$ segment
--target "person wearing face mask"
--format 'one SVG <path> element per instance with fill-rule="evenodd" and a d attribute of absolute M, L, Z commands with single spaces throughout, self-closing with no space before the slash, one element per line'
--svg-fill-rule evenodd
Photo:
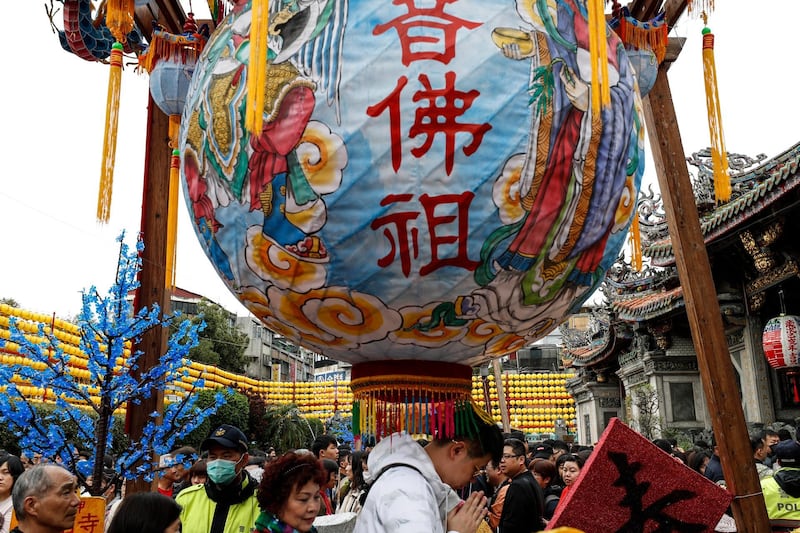
<path fill-rule="evenodd" d="M 260 513 L 259 505 L 256 495 L 257 483 L 249 474 L 245 468 L 249 460 L 247 440 L 242 431 L 234 426 L 223 424 L 212 431 L 208 438 L 201 443 L 201 450 L 207 452 L 206 462 L 207 478 L 206 483 L 188 487 L 179 493 L 175 501 L 182 507 L 181 517 L 182 533 L 238 533 L 251 531 Z"/>

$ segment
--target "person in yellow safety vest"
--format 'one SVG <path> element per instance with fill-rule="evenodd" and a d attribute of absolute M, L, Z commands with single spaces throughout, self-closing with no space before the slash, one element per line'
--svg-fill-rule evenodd
<path fill-rule="evenodd" d="M 181 491 L 176 498 L 176 502 L 182 507 L 181 520 L 183 533 L 235 533 L 250 532 L 260 514 L 260 510 L 256 495 L 257 483 L 248 473 L 245 468 L 249 460 L 247 439 L 241 430 L 231 425 L 224 424 L 211 432 L 209 436 L 201 445 L 201 450 L 208 452 L 206 467 L 208 479 L 204 484 L 191 486 Z"/>
<path fill-rule="evenodd" d="M 762 493 L 765 499 L 768 515 L 770 519 L 800 520 L 800 444 L 796 440 L 790 439 L 775 444 L 772 448 L 776 456 L 780 468 L 772 477 L 761 480 Z"/>

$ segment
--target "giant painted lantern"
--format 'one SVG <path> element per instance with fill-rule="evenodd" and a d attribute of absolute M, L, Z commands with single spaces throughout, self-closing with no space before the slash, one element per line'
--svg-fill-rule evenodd
<path fill-rule="evenodd" d="M 271 2 L 269 54 L 263 129 L 252 137 L 243 126 L 249 46 L 250 4 L 242 1 L 213 33 L 198 63 L 183 114 L 180 145 L 184 188 L 199 239 L 223 280 L 242 303 L 275 332 L 329 357 L 354 363 L 352 384 L 371 432 L 381 433 L 378 403 L 395 401 L 427 407 L 405 410 L 405 427 L 434 428 L 428 406 L 436 398 L 457 404 L 470 398 L 470 366 L 513 351 L 547 334 L 593 293 L 624 243 L 643 169 L 643 131 L 639 98 L 625 48 L 614 33 L 607 30 L 607 62 L 611 104 L 593 113 L 586 6 L 580 1 L 439 0 L 423 3 L 406 0 L 311 0 L 307 2 Z"/>

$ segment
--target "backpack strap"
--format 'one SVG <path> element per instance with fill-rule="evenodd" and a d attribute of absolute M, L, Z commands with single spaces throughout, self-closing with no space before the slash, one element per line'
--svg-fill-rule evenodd
<path fill-rule="evenodd" d="M 378 475 L 368 483 L 364 491 L 359 499 L 360 504 L 363 506 L 369 493 L 371 488 L 378 480 L 385 473 L 389 470 L 398 467 L 405 467 L 416 471 L 422 475 L 422 472 L 417 468 L 415 466 L 404 463 L 394 463 L 387 465 L 384 469 L 380 471 Z"/>

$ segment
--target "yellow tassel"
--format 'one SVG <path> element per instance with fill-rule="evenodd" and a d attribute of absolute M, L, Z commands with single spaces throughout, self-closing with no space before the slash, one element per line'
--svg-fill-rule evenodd
<path fill-rule="evenodd" d="M 116 40 L 122 43 L 126 42 L 126 36 L 134 29 L 134 20 L 135 0 L 108 0 L 106 6 L 106 14 L 105 23 Z"/>
<path fill-rule="evenodd" d="M 265 98 L 265 86 L 267 66 L 269 14 L 269 0 L 252 0 L 250 36 L 249 43 L 249 58 L 247 74 L 247 92 L 245 118 L 245 128 L 253 135 L 260 135 L 263 124 L 263 113 Z"/>
<path fill-rule="evenodd" d="M 100 183 L 98 197 L 97 218 L 100 223 L 107 223 L 109 219 L 113 184 L 113 177 L 117 135 L 119 103 L 121 86 L 122 56 L 123 45 L 116 41 L 112 46 L 110 58 L 110 69 L 106 110 L 106 120 L 104 136 Z"/>
<path fill-rule="evenodd" d="M 173 148 L 171 157 L 167 222 L 166 267 L 166 288 L 175 289 L 176 266 L 178 214 L 180 172 L 180 152 L 177 148 L 181 116 L 177 115 L 169 115 L 169 130 L 170 144 Z"/>
<path fill-rule="evenodd" d="M 731 187 L 728 166 L 727 156 L 725 148 L 714 56 L 714 36 L 706 26 L 703 30 L 703 62 L 707 109 L 710 135 L 715 194 L 717 203 L 726 202 L 731 198 Z"/>
<path fill-rule="evenodd" d="M 609 107 L 611 103 L 608 70 L 606 27 L 604 12 L 604 0 L 588 0 L 587 4 L 588 10 L 588 19 L 590 58 L 592 68 L 591 72 L 592 112 L 596 115 L 600 113 L 601 108 Z"/>
<path fill-rule="evenodd" d="M 687 6 L 689 14 L 695 14 L 699 9 L 701 13 L 706 13 L 710 12 L 714 10 L 714 0 L 687 0 Z"/>
<path fill-rule="evenodd" d="M 641 234 L 638 213 L 634 213 L 634 215 L 630 230 L 631 238 L 631 264 L 635 271 L 639 272 L 642 270 L 643 262 L 643 255 L 641 247 Z"/>

